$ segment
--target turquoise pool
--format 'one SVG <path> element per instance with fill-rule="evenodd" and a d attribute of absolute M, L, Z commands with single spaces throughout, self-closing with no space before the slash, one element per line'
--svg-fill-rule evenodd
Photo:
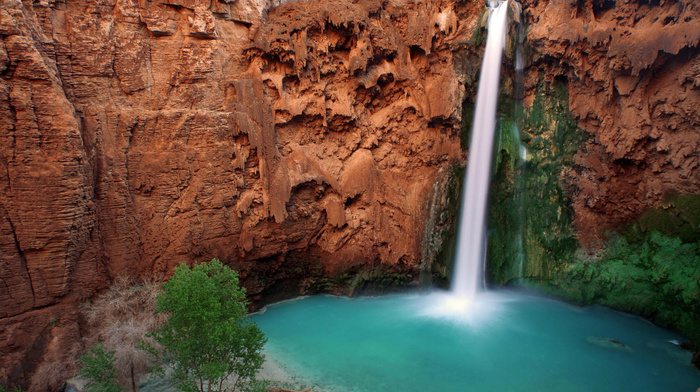
<path fill-rule="evenodd" d="M 682 391 L 695 392 L 700 386 L 700 373 L 690 366 L 691 354 L 682 350 L 675 344 L 682 337 L 639 318 L 598 306 L 581 308 L 545 298 L 516 292 L 501 291 L 482 294 L 473 306 L 453 300 L 448 294 L 438 292 L 425 295 L 400 295 L 351 299 L 329 296 L 307 297 L 269 306 L 262 312 L 252 316 L 269 339 L 265 350 L 291 375 L 325 391 L 511 391 L 590 391 L 603 392 Z"/>

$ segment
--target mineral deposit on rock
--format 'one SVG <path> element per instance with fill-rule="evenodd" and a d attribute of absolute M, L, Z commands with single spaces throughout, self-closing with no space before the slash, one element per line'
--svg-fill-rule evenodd
<path fill-rule="evenodd" d="M 465 163 L 459 137 L 463 103 L 472 104 L 481 51 L 478 38 L 484 7 L 482 1 L 422 0 L 329 0 L 324 2 L 245 0 L 4 0 L 0 5 L 0 349 L 0 382 L 18 383 L 31 391 L 54 389 L 75 369 L 67 358 L 81 334 L 77 304 L 105 288 L 118 276 L 165 277 L 179 264 L 218 258 L 238 270 L 253 302 L 304 293 L 321 279 L 375 268 L 416 279 L 425 253 L 424 229 L 434 203 L 444 206 L 446 199 L 434 196 L 435 184 L 445 184 L 452 165 Z M 593 137 L 577 155 L 575 169 L 562 175 L 569 185 L 579 234 L 584 243 L 595 243 L 602 230 L 622 223 L 661 201 L 666 192 L 699 192 L 700 7 L 692 1 L 667 1 L 653 8 L 645 2 L 573 2 L 524 1 L 530 51 L 526 97 L 530 102 L 540 77 L 567 82 L 571 109 L 581 127 Z"/>

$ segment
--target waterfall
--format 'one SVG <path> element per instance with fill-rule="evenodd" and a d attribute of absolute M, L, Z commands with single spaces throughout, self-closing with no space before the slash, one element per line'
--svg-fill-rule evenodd
<path fill-rule="evenodd" d="M 489 17 L 487 42 L 480 77 L 466 173 L 466 184 L 463 196 L 456 256 L 456 265 L 452 289 L 455 295 L 459 298 L 471 301 L 483 285 L 483 273 L 486 250 L 486 217 L 496 118 L 496 112 L 498 101 L 500 69 L 506 34 L 507 25 L 508 3 L 504 0 L 492 5 Z"/>
<path fill-rule="evenodd" d="M 514 91 L 515 95 L 514 108 L 515 117 L 519 120 L 513 121 L 513 126 L 514 140 L 518 140 L 518 150 L 519 154 L 517 158 L 520 174 L 516 181 L 516 195 L 515 204 L 518 209 L 518 220 L 516 228 L 518 232 L 517 242 L 518 252 L 518 268 L 517 277 L 522 279 L 525 254 L 523 244 L 524 221 L 525 205 L 525 197 L 524 193 L 527 155 L 527 151 L 520 137 L 520 124 L 524 114 L 522 104 L 524 85 L 523 73 L 524 71 L 524 66 L 522 46 L 524 39 L 524 34 L 522 20 L 517 23 L 517 40 L 515 44 L 515 76 Z M 515 8 L 514 12 L 522 18 L 522 12 L 520 3 L 512 2 Z"/>

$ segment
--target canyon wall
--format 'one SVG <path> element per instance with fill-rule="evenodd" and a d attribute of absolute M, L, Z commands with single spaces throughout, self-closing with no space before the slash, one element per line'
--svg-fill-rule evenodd
<path fill-rule="evenodd" d="M 532 93 L 543 74 L 547 81 L 561 80 L 567 84 L 569 108 L 578 126 L 590 134 L 590 139 L 575 156 L 573 169 L 564 175 L 572 200 L 575 225 L 584 246 L 595 246 L 606 231 L 637 217 L 647 209 L 660 204 L 668 194 L 700 193 L 700 55 L 700 5 L 693 1 L 600 0 L 589 2 L 580 1 L 570 2 L 525 2 L 526 24 L 530 26 L 527 43 L 531 46 L 531 61 L 526 86 Z"/>
<path fill-rule="evenodd" d="M 241 0 L 139 0 L 31 1 L 7 0 L 0 9 L 0 117 L 2 133 L 0 139 L 0 353 L 0 382 L 20 385 L 31 390 L 46 390 L 75 368 L 64 354 L 80 350 L 80 318 L 77 305 L 121 275 L 166 278 L 177 264 L 218 258 L 239 271 L 250 299 L 256 303 L 323 290 L 345 293 L 373 285 L 417 285 L 422 254 L 422 238 L 435 182 L 451 173 L 447 168 L 463 159 L 459 138 L 464 72 L 477 70 L 461 53 L 482 11 L 481 4 L 461 4 L 458 9 L 450 1 L 344 1 L 276 3 Z"/>
<path fill-rule="evenodd" d="M 525 44 L 529 62 L 524 77 L 524 110 L 501 111 L 502 129 L 492 194 L 489 248 L 490 269 L 495 283 L 502 284 L 512 281 L 536 287 L 581 304 L 599 303 L 647 317 L 658 324 L 678 330 L 700 348 L 700 87 L 700 6 L 690 1 L 609 1 L 539 2 L 525 2 L 524 17 L 528 32 Z M 511 125 L 518 126 L 524 146 L 511 142 Z"/>
<path fill-rule="evenodd" d="M 250 297 L 256 304 L 319 290 L 344 293 L 380 286 L 418 285 L 421 272 L 430 272 L 432 261 L 449 243 L 441 233 L 454 229 L 456 178 L 463 163 L 463 106 L 472 107 L 483 39 L 483 1 L 341 1 L 280 3 L 249 0 L 104 0 L 62 1 L 5 0 L 0 7 L 0 215 L 0 381 L 35 390 L 57 389 L 62 376 L 76 369 L 66 359 L 81 349 L 81 321 L 78 305 L 122 275 L 164 278 L 179 264 L 218 258 L 238 270 Z M 567 237 L 591 252 L 602 245 L 607 231 L 636 218 L 672 193 L 699 193 L 698 157 L 700 8 L 691 2 L 525 1 L 523 7 L 527 32 L 526 107 L 534 106 L 540 86 L 561 85 L 567 92 L 561 117 L 586 133 L 585 143 L 574 146 L 564 170 L 551 172 L 575 228 Z M 558 205 L 552 219 L 565 217 Z M 512 50 L 505 68 L 512 69 Z"/>

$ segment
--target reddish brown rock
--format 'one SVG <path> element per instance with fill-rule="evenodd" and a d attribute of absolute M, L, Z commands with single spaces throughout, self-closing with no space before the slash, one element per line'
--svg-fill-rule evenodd
<path fill-rule="evenodd" d="M 61 371 L 52 379 L 38 378 L 43 366 L 64 348 L 57 340 L 78 341 L 78 319 L 69 317 L 59 328 L 48 323 L 60 310 L 73 312 L 75 303 L 94 294 L 119 275 L 167 276 L 178 263 L 219 258 L 239 271 L 253 301 L 312 291 L 317 278 L 356 273 L 363 268 L 381 268 L 417 278 L 424 221 L 436 175 L 461 158 L 458 133 L 464 90 L 461 60 L 452 54 L 465 47 L 466 23 L 473 23 L 482 6 L 447 2 L 349 2 L 272 4 L 264 1 L 149 1 L 125 0 L 54 2 L 7 0 L 0 7 L 0 324 L 2 329 L 0 380 L 38 391 L 56 387 Z M 467 19 L 457 21 L 457 10 Z"/>
<path fill-rule="evenodd" d="M 528 37 L 533 53 L 529 82 L 533 92 L 539 74 L 544 73 L 549 80 L 565 80 L 569 91 L 569 105 L 580 126 L 592 135 L 591 141 L 577 155 L 574 170 L 565 176 L 570 186 L 576 225 L 584 245 L 595 246 L 608 230 L 638 216 L 649 207 L 657 205 L 670 193 L 700 193 L 700 131 L 700 87 L 699 83 L 700 59 L 697 48 L 700 44 L 700 7 L 692 1 L 666 1 L 659 4 L 628 0 L 612 2 L 589 2 L 525 1 L 526 21 L 532 25 Z"/>
<path fill-rule="evenodd" d="M 462 159 L 458 134 L 465 85 L 474 83 L 480 65 L 473 37 L 481 18 L 484 2 L 340 0 L 284 3 L 259 0 L 107 0 L 57 1 L 7 0 L 0 3 L 0 321 L 0 381 L 19 383 L 33 391 L 54 388 L 62 373 L 50 380 L 36 376 L 81 334 L 74 304 L 98 292 L 119 275 L 167 276 L 178 263 L 219 258 L 238 270 L 254 302 L 313 291 L 321 277 L 332 278 L 376 267 L 412 278 L 431 261 L 426 223 L 446 200 L 434 192 L 434 184 L 446 185 L 447 167 Z M 568 175 L 581 239 L 590 244 L 603 234 L 596 229 L 614 227 L 660 201 L 666 192 L 698 192 L 698 11 L 692 2 L 666 1 L 661 7 L 618 1 L 611 10 L 592 2 L 526 1 L 524 6 L 533 51 L 528 88 L 532 91 L 539 74 L 568 81 L 572 113 L 594 139 L 577 155 L 577 167 Z"/>

